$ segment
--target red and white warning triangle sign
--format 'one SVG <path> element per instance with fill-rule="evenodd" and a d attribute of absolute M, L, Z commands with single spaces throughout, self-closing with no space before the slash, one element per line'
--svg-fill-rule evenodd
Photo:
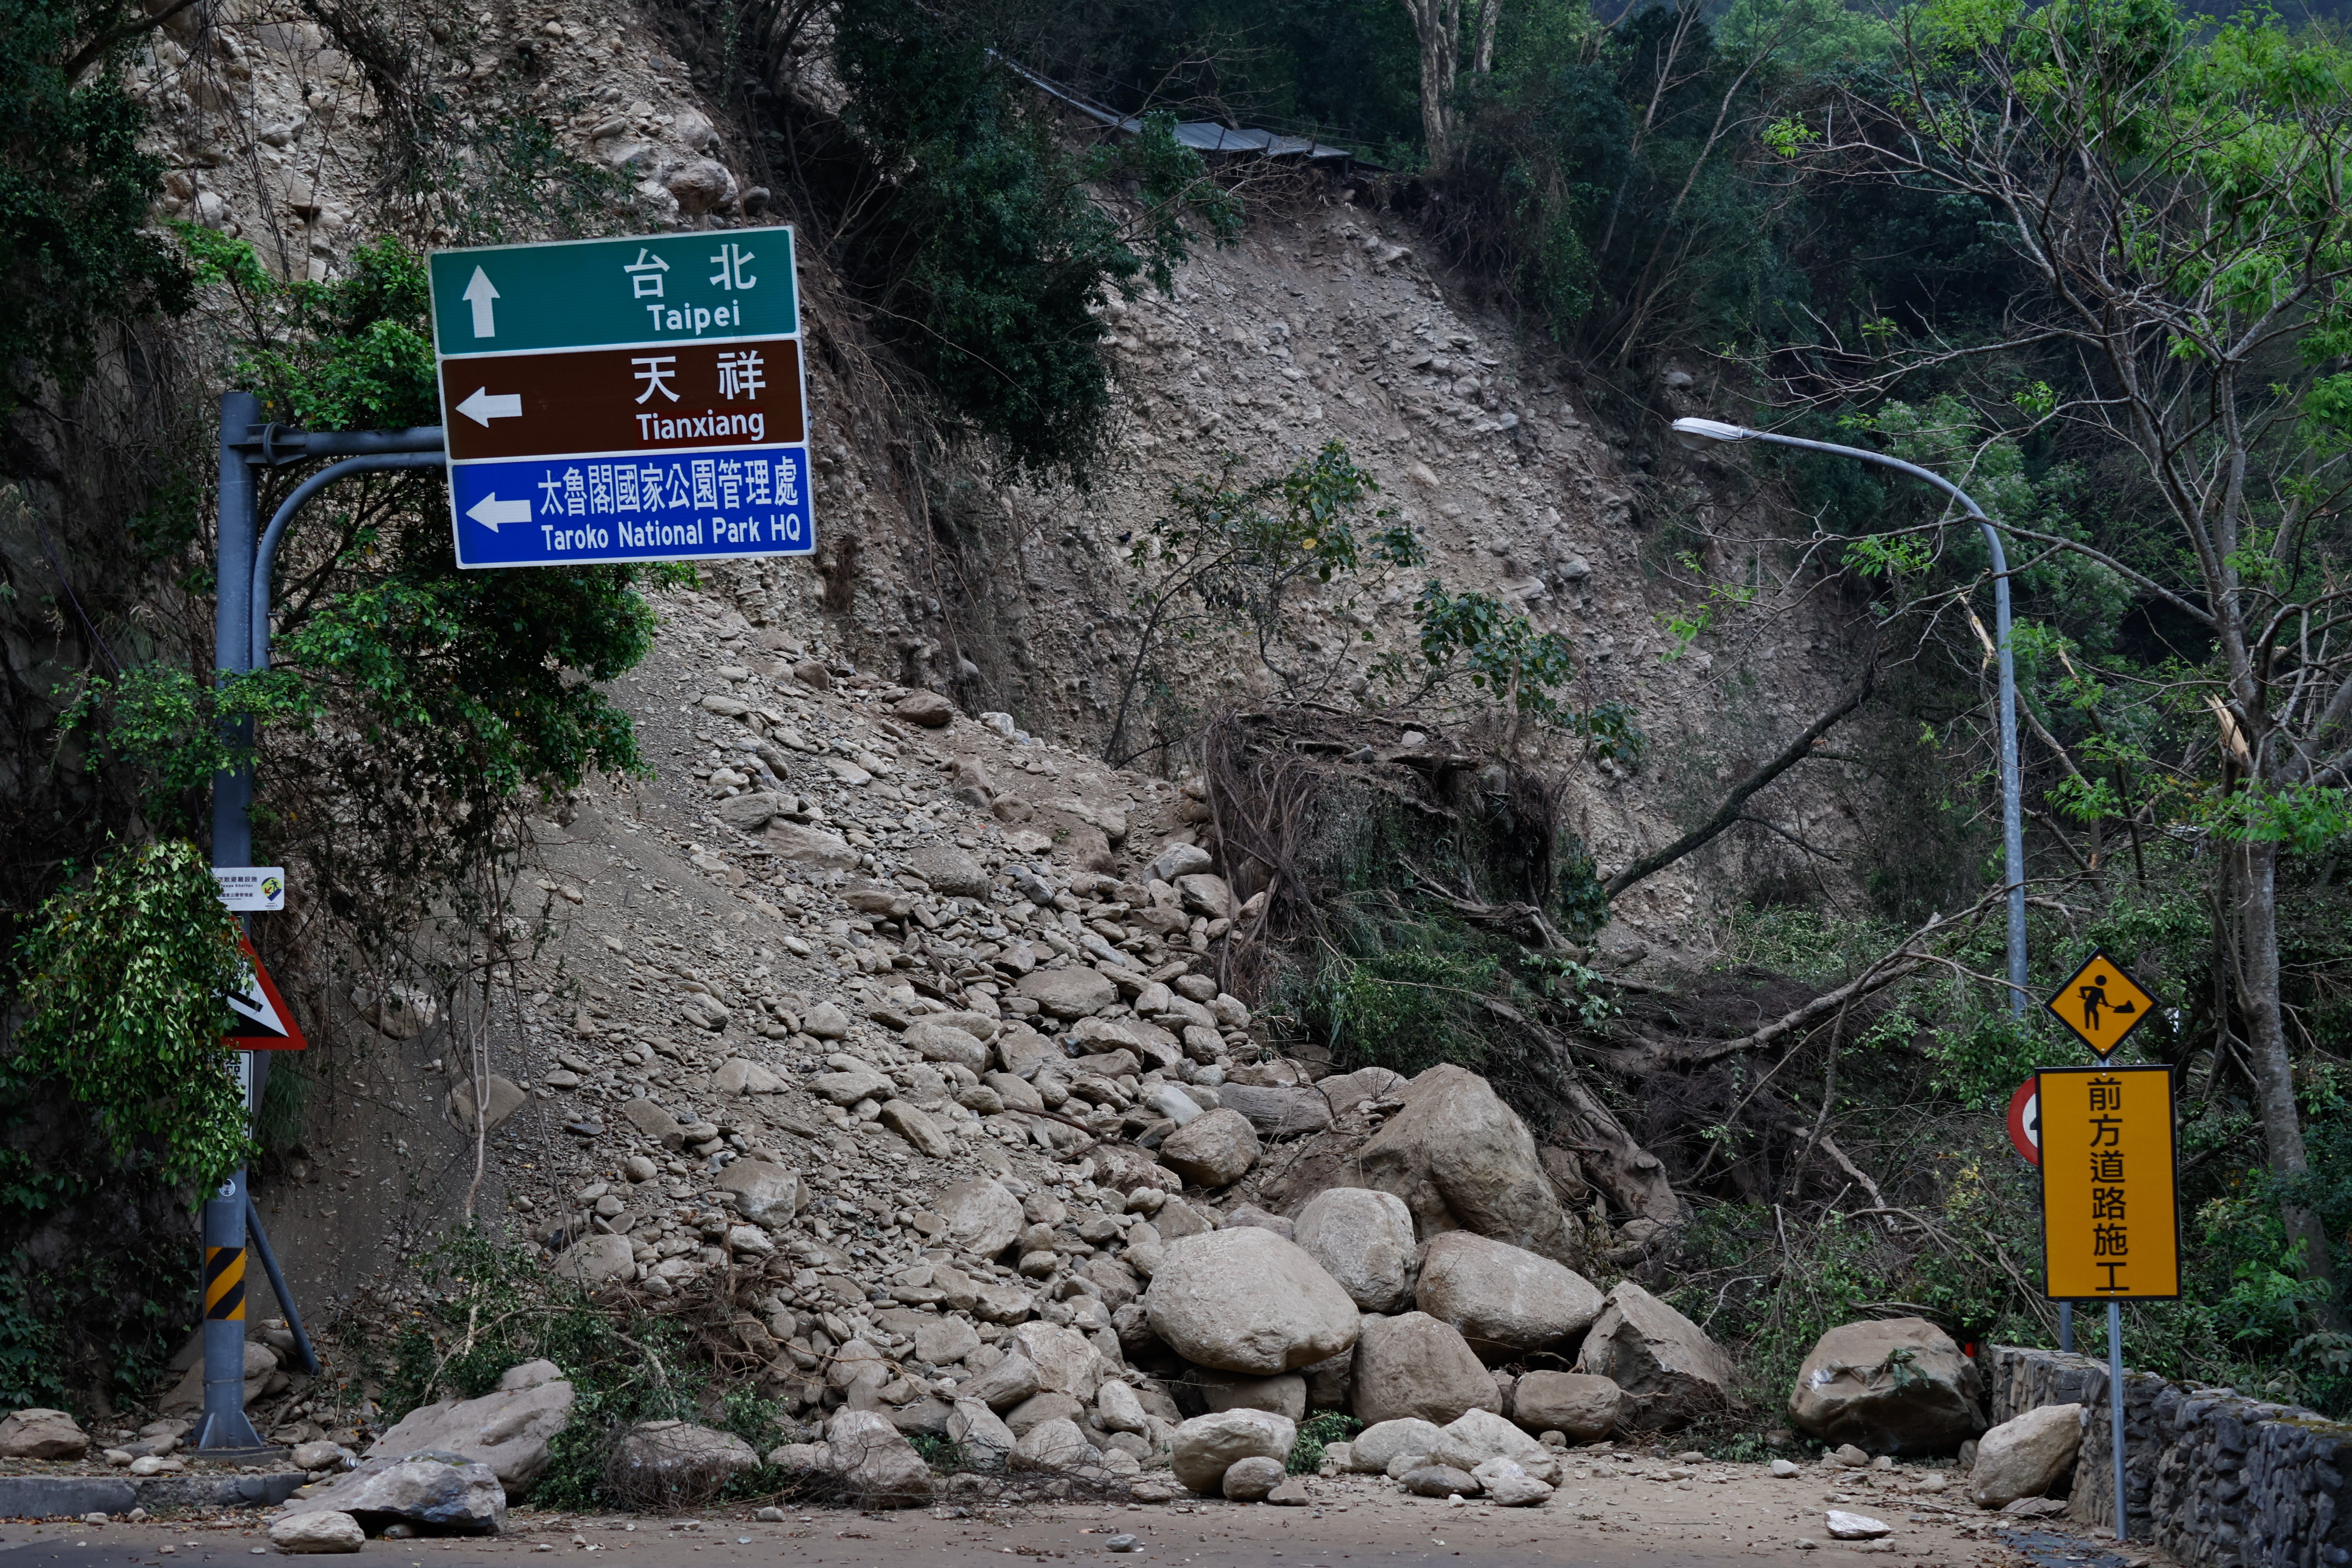
<path fill-rule="evenodd" d="M 269 974 L 247 938 L 240 937 L 240 947 L 251 968 L 243 991 L 231 992 L 226 998 L 234 1020 L 223 1037 L 223 1046 L 241 1050 L 298 1050 L 307 1048 L 307 1042 Z"/>

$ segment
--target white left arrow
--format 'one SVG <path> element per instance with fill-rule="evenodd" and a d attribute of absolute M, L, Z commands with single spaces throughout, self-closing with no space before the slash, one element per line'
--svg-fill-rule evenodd
<path fill-rule="evenodd" d="M 489 281 L 484 269 L 478 265 L 461 298 L 470 304 L 472 310 L 472 333 L 475 338 L 494 337 L 495 330 L 492 302 L 500 298 L 499 292 Z"/>
<path fill-rule="evenodd" d="M 522 411 L 520 395 L 490 395 L 482 386 L 457 405 L 458 411 L 486 427 L 494 418 L 521 416 Z"/>
<path fill-rule="evenodd" d="M 503 523 L 529 523 L 531 520 L 531 503 L 527 500 L 499 500 L 493 492 L 476 503 L 467 513 L 468 517 L 494 531 Z"/>

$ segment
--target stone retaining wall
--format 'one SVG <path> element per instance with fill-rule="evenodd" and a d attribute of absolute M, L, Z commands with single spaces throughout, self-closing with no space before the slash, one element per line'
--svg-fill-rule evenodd
<path fill-rule="evenodd" d="M 49 1475 L 0 1476 L 0 1518 L 76 1518 L 91 1512 L 118 1516 L 143 1507 L 149 1512 L 208 1508 L 268 1508 L 282 1503 L 309 1479 L 302 1471 L 287 1470 L 268 1473 L 214 1475 L 201 1473 L 152 1477 Z"/>
<path fill-rule="evenodd" d="M 2193 1388 L 2127 1370 L 2125 1380 L 2126 1499 L 2131 1535 L 2154 1542 L 2184 1563 L 2218 1568 L 2346 1568 L 2352 1563 L 2352 1425 L 2333 1422 L 2305 1409 L 2243 1397 L 2231 1390 Z M 1995 1425 L 2042 1405 L 2080 1404 L 2088 1413 L 2069 1513 L 2077 1523 L 2112 1536 L 2114 1521 L 2112 1443 L 2105 1363 L 2089 1357 L 2009 1346 L 1988 1346 L 1981 1357 Z"/>

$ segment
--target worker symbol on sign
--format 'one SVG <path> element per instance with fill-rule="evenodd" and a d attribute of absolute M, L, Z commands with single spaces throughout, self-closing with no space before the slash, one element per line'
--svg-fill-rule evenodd
<path fill-rule="evenodd" d="M 2109 1008 L 2116 1016 L 2128 1015 L 2136 1011 L 2135 1004 L 2128 1000 L 2110 1001 L 2106 988 L 2111 982 L 2105 973 L 2094 973 L 2088 984 L 2075 986 L 2075 995 L 2081 999 L 2084 1030 L 2095 1036 L 2102 1031 L 2101 1009 Z"/>
<path fill-rule="evenodd" d="M 2104 1060 L 2147 1017 L 2155 1005 L 2153 998 L 2119 965 L 2100 952 L 2096 952 L 2065 981 L 2045 1005 L 2047 1010 Z"/>

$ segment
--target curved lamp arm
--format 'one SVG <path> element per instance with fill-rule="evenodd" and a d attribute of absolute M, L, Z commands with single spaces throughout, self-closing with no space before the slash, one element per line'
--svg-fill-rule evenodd
<path fill-rule="evenodd" d="M 1980 528 L 1991 556 L 1996 604 L 1996 650 L 1999 668 L 2000 756 L 2008 917 L 2007 966 L 2011 1013 L 2021 1018 L 2028 1011 L 2025 873 L 2009 563 L 2000 533 L 1972 498 L 1954 483 L 1927 468 L 1866 448 L 1790 437 L 1709 419 L 1689 417 L 1674 420 L 1672 427 L 1685 447 L 1700 451 L 1709 443 L 1753 441 L 1826 453 L 1898 471 L 1930 485 L 1957 501 Z"/>

